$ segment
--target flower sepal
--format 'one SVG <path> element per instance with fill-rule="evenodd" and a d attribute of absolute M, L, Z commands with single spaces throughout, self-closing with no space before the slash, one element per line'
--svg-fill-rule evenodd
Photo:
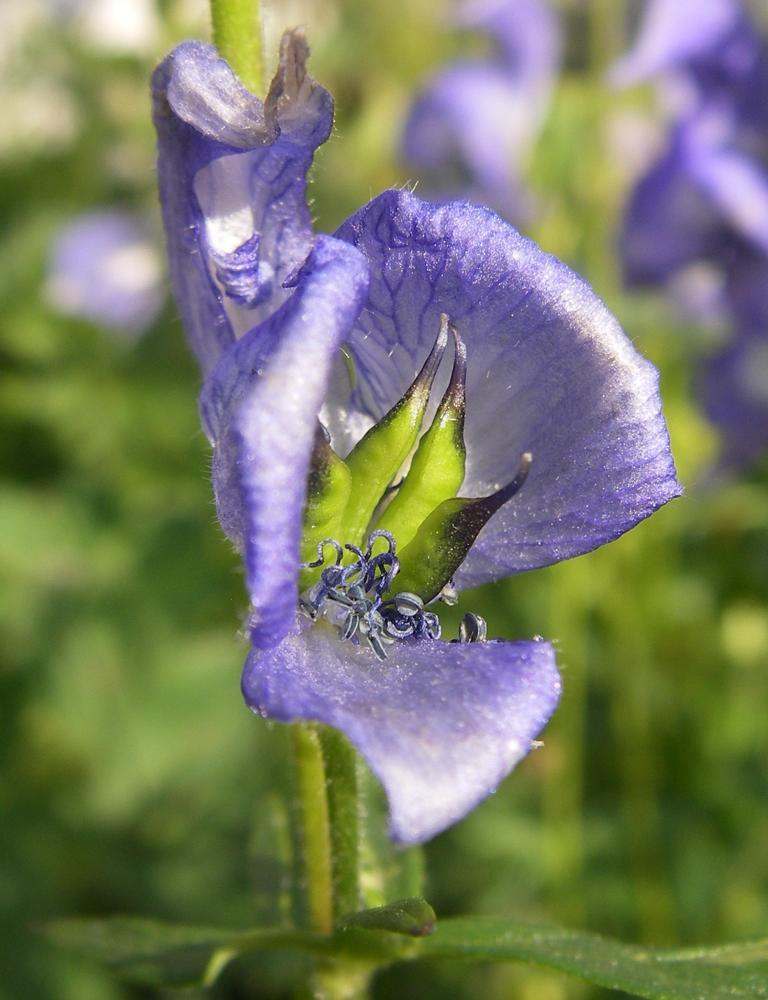
<path fill-rule="evenodd" d="M 451 825 L 487 796 L 528 752 L 557 705 L 561 687 L 553 646 L 545 641 L 446 642 L 423 635 L 390 644 L 385 662 L 379 660 L 364 643 L 340 642 L 336 629 L 298 614 L 292 632 L 273 650 L 251 650 L 242 678 L 244 698 L 253 711 L 272 719 L 287 722 L 317 720 L 342 731 L 362 755 L 385 788 L 390 808 L 390 834 L 399 845 L 424 842 Z"/>

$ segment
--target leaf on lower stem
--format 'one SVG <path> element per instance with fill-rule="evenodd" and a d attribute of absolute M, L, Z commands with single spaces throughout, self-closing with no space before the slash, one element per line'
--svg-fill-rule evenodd
<path fill-rule="evenodd" d="M 378 931 L 387 931 L 417 937 L 423 937 L 432 934 L 435 928 L 436 918 L 435 912 L 429 903 L 421 897 L 412 897 L 348 915 L 341 920 L 341 928 L 352 927 Z"/>

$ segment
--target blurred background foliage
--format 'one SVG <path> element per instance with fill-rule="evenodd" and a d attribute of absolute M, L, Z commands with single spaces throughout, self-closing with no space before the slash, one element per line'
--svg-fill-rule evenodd
<path fill-rule="evenodd" d="M 179 38 L 209 34 L 203 3 L 37 0 L 0 7 L 0 74 L 4 96 L 0 143 L 0 466 L 0 712 L 0 955 L 0 998 L 118 1000 L 159 995 L 121 982 L 38 941 L 34 924 L 55 916 L 139 913 L 180 921 L 238 927 L 273 918 L 282 875 L 272 846 L 281 839 L 279 795 L 286 782 L 286 733 L 249 715 L 238 694 L 245 598 L 240 563 L 216 524 L 207 474 L 210 455 L 195 414 L 198 374 L 169 301 L 144 337 L 117 334 L 54 308 L 46 274 L 52 241 L 61 226 L 82 211 L 116 206 L 140 214 L 160 247 L 147 84 L 150 68 Z M 525 171 L 538 207 L 528 233 L 588 277 L 642 351 L 659 366 L 673 447 L 687 495 L 617 542 L 590 555 L 477 592 L 462 603 L 487 616 L 492 633 L 515 638 L 541 633 L 557 640 L 566 691 L 540 751 L 531 755 L 489 801 L 427 847 L 427 894 L 439 913 L 490 913 L 577 926 L 655 945 L 715 942 L 765 934 L 768 923 L 768 465 L 727 483 L 706 476 L 718 443 L 695 403 L 693 358 L 706 346 L 706 334 L 682 323 L 662 296 L 622 293 L 614 246 L 621 205 L 658 115 L 648 89 L 616 94 L 604 87 L 604 68 L 627 46 L 627 4 L 616 0 L 562 2 L 567 25 L 567 58 L 549 117 Z M 313 46 L 312 71 L 337 97 L 336 132 L 317 157 L 312 194 L 319 229 L 328 231 L 378 190 L 412 180 L 397 157 L 400 129 L 415 86 L 456 53 L 482 48 L 482 40 L 446 30 L 446 8 L 424 0 L 267 2 L 269 55 L 283 26 L 305 23 Z M 607 994 L 559 976 L 514 966 L 421 966 L 380 973 L 374 996 L 594 1000 Z M 228 969 L 214 997 L 292 996 L 287 966 L 260 961 Z"/>

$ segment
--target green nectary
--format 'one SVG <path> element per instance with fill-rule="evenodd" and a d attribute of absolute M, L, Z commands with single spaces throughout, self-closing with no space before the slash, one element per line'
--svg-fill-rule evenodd
<path fill-rule="evenodd" d="M 332 448 L 327 433 L 318 421 L 311 463 L 311 469 L 308 484 L 301 549 L 301 563 L 308 563 L 314 560 L 320 543 L 327 538 L 338 538 L 342 532 L 342 518 L 350 497 L 351 475 L 348 467 Z M 318 574 L 316 570 L 305 568 L 301 571 L 299 584 L 302 592 L 314 582 Z"/>
<path fill-rule="evenodd" d="M 454 327 L 450 327 L 455 343 L 454 363 L 451 378 L 431 425 L 421 438 L 407 475 L 380 516 L 376 526 L 389 530 L 396 539 L 400 550 L 410 543 L 429 514 L 442 502 L 457 495 L 464 479 L 466 452 L 463 435 L 465 404 L 466 348 Z"/>
<path fill-rule="evenodd" d="M 434 380 L 448 341 L 448 322 L 444 318 L 435 342 L 420 372 L 402 397 L 377 424 L 373 426 L 355 446 L 346 459 L 351 475 L 351 492 L 343 517 L 346 539 L 359 544 L 366 535 L 375 511 L 393 480 L 415 445 L 420 431 Z"/>
<path fill-rule="evenodd" d="M 438 336 L 419 374 L 400 400 L 369 430 L 344 461 L 333 450 L 324 429 L 319 425 L 311 466 L 301 552 L 303 564 L 299 587 L 304 591 L 317 580 L 320 568 L 305 565 L 315 560 L 321 541 L 329 539 L 360 546 L 373 527 L 387 531 L 395 539 L 400 567 L 392 591 L 416 593 L 425 603 L 437 597 L 462 563 L 480 531 L 498 508 L 519 490 L 525 480 L 531 460 L 530 452 L 523 455 L 515 480 L 488 497 L 464 498 L 457 496 L 464 478 L 466 452 L 463 433 L 465 416 L 466 348 L 458 332 L 443 315 Z M 451 332 L 455 346 L 451 378 L 429 428 L 419 437 L 434 381 Z M 391 486 L 409 455 L 413 454 L 409 470 L 400 484 Z"/>
<path fill-rule="evenodd" d="M 520 489 L 527 476 L 532 454 L 524 453 L 517 475 L 509 484 L 490 496 L 478 498 L 466 498 L 456 497 L 445 500 L 430 513 L 420 526 L 413 540 L 399 552 L 400 570 L 397 579 L 398 589 L 417 593 L 426 603 L 436 598 L 461 565 L 480 531 L 495 512 Z"/>

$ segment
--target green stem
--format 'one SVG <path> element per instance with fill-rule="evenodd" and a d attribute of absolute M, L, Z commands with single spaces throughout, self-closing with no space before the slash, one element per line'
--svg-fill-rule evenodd
<path fill-rule="evenodd" d="M 296 724 L 291 727 L 294 764 L 301 859 L 301 877 L 306 897 L 306 919 L 310 929 L 323 934 L 330 934 L 333 928 L 333 908 L 331 842 L 325 768 L 320 738 L 316 727 L 308 724 Z"/>
<path fill-rule="evenodd" d="M 244 85 L 255 94 L 264 94 L 262 28 L 260 14 L 260 0 L 210 0 L 210 5 L 214 44 L 220 53 L 229 63 Z"/>
<path fill-rule="evenodd" d="M 369 996 L 368 988 L 374 966 L 368 961 L 347 960 L 343 962 L 321 961 L 317 965 L 312 982 L 312 990 L 313 1000 L 366 1000 Z"/>
<path fill-rule="evenodd" d="M 330 728 L 313 724 L 296 724 L 291 727 L 295 776 L 300 880 L 304 891 L 303 918 L 309 929 L 324 935 L 330 934 L 339 918 L 360 908 L 359 868 L 360 863 L 358 779 L 356 754 L 342 734 Z M 312 995 L 318 1000 L 363 1000 L 367 995 L 367 985 L 375 965 L 370 959 L 336 958 L 318 958 L 312 977 Z"/>
<path fill-rule="evenodd" d="M 324 760 L 330 829 L 330 841 L 332 872 L 333 914 L 335 920 L 360 908 L 359 870 L 360 866 L 360 846 L 358 780 L 356 753 L 344 736 L 334 729 L 323 727 L 320 732 L 320 741 Z"/>

